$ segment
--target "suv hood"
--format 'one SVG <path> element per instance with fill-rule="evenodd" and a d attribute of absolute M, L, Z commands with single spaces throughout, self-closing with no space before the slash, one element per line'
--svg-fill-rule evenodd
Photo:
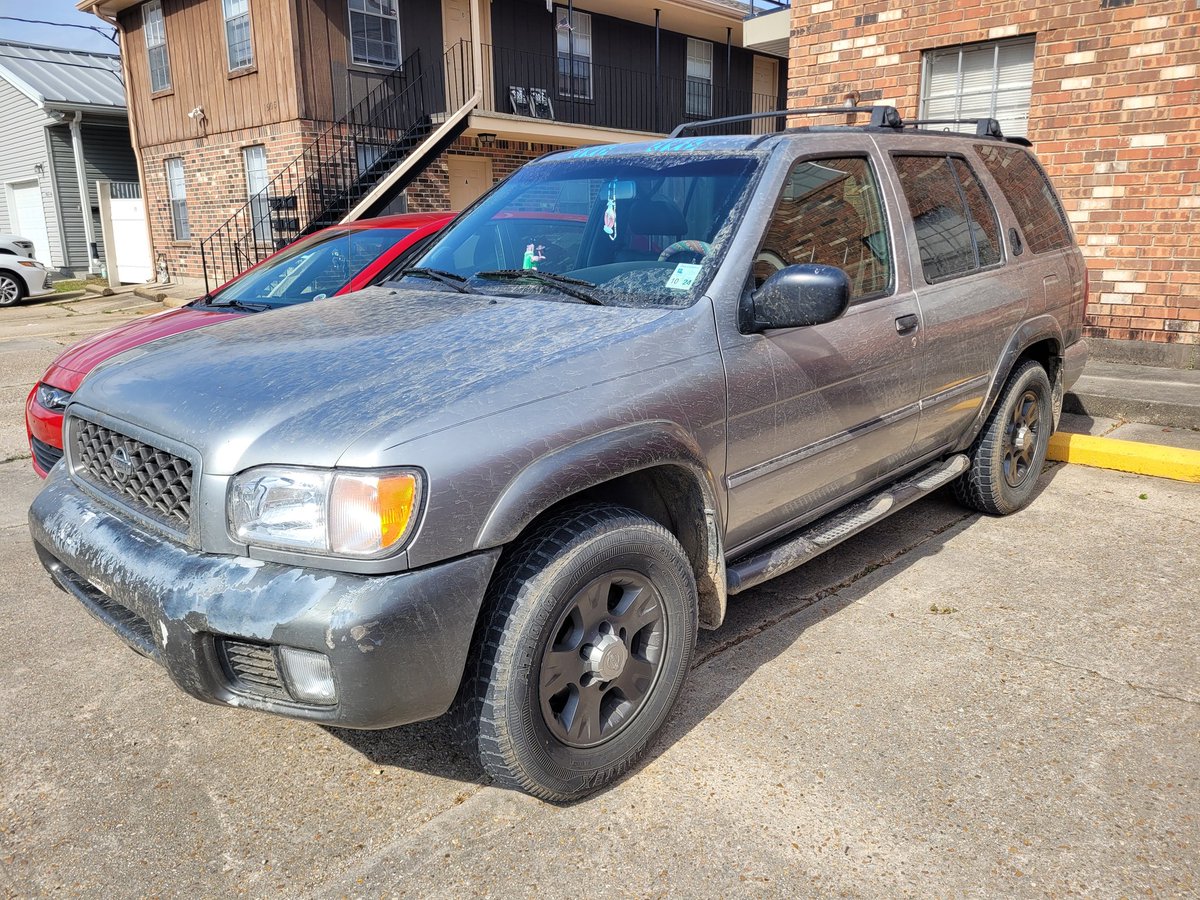
<path fill-rule="evenodd" d="M 638 353 L 632 344 L 675 321 L 692 319 L 681 310 L 588 306 L 541 294 L 518 298 L 373 288 L 328 303 L 318 302 L 266 313 L 161 340 L 97 367 L 74 396 L 74 401 L 199 449 L 209 474 L 231 474 L 256 464 L 275 463 L 327 466 L 384 464 L 370 453 L 341 458 L 356 440 L 380 450 L 432 432 L 556 394 L 695 354 L 694 341 L 652 339 L 654 352 Z"/>

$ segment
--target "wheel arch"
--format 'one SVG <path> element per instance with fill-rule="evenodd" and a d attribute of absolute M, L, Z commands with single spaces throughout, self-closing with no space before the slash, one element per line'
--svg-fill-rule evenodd
<path fill-rule="evenodd" d="M 1056 426 L 1061 406 L 1060 382 L 1057 376 L 1061 367 L 1064 340 L 1061 326 L 1056 318 L 1046 315 L 1027 320 L 1013 333 L 1006 345 L 993 372 L 985 401 L 981 406 L 972 424 L 955 449 L 961 451 L 969 448 L 976 439 L 1001 396 L 1011 374 L 1019 364 L 1028 359 L 1036 360 L 1045 368 L 1054 392 L 1054 416 Z"/>
<path fill-rule="evenodd" d="M 653 422 L 626 426 L 587 438 L 545 454 L 520 471 L 501 492 L 478 533 L 475 544 L 477 550 L 508 544 L 548 517 L 574 505 L 595 502 L 612 503 L 634 509 L 664 526 L 679 540 L 689 558 L 697 584 L 700 624 L 707 629 L 720 626 L 726 609 L 726 577 L 720 525 L 720 510 L 715 480 L 694 440 L 674 422 Z"/>

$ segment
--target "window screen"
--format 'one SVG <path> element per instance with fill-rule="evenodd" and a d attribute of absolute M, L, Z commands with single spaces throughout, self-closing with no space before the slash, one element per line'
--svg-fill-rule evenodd
<path fill-rule="evenodd" d="M 348 0 L 353 62 L 388 67 L 397 67 L 400 61 L 400 46 L 397 0 Z"/>
<path fill-rule="evenodd" d="M 965 274 L 999 262 L 1001 257 L 998 225 L 995 212 L 973 173 L 962 159 L 949 157 L 896 155 L 894 159 L 913 222 L 926 281 L 933 282 Z"/>
<path fill-rule="evenodd" d="M 155 0 L 142 8 L 143 29 L 147 51 L 149 72 L 152 93 L 171 88 L 171 76 L 164 21 L 160 0 Z"/>
<path fill-rule="evenodd" d="M 975 146 L 986 167 L 1003 192 L 1019 223 L 1027 245 L 1034 254 L 1073 245 L 1073 238 L 1066 217 L 1045 173 L 1029 153 L 1019 147 L 1000 144 L 981 144 Z"/>
<path fill-rule="evenodd" d="M 713 64 L 713 46 L 711 42 L 688 38 L 687 45 L 685 114 L 691 116 L 707 116 L 711 114 L 712 104 Z"/>
<path fill-rule="evenodd" d="M 223 0 L 228 64 L 229 71 L 233 71 L 253 65 L 253 52 L 251 38 L 249 7 L 249 0 Z"/>
<path fill-rule="evenodd" d="M 876 181 L 868 161 L 862 158 L 808 160 L 797 163 L 790 174 L 782 196 L 775 209 L 753 267 L 755 281 L 758 286 L 772 273 L 790 264 L 824 264 L 843 269 L 851 281 L 851 300 L 881 293 L 887 289 L 891 279 L 891 258 Z"/>
<path fill-rule="evenodd" d="M 590 14 L 576 11 L 571 14 L 566 7 L 556 7 L 555 12 L 556 27 L 557 81 L 559 95 L 588 99 L 592 98 L 592 22 Z"/>

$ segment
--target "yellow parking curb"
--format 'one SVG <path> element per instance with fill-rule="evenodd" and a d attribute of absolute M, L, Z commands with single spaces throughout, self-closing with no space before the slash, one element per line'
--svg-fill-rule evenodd
<path fill-rule="evenodd" d="M 1200 483 L 1200 451 L 1070 433 L 1060 432 L 1052 435 L 1049 444 L 1048 459 L 1120 471 L 1154 476 L 1189 482 Z"/>

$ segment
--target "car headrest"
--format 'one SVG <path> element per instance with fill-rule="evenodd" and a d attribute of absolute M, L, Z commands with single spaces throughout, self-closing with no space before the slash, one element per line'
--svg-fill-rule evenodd
<path fill-rule="evenodd" d="M 682 213 L 672 202 L 661 200 L 638 200 L 633 203 L 628 213 L 627 228 L 631 233 L 646 235 L 664 235 L 679 236 L 687 232 L 687 224 Z"/>

